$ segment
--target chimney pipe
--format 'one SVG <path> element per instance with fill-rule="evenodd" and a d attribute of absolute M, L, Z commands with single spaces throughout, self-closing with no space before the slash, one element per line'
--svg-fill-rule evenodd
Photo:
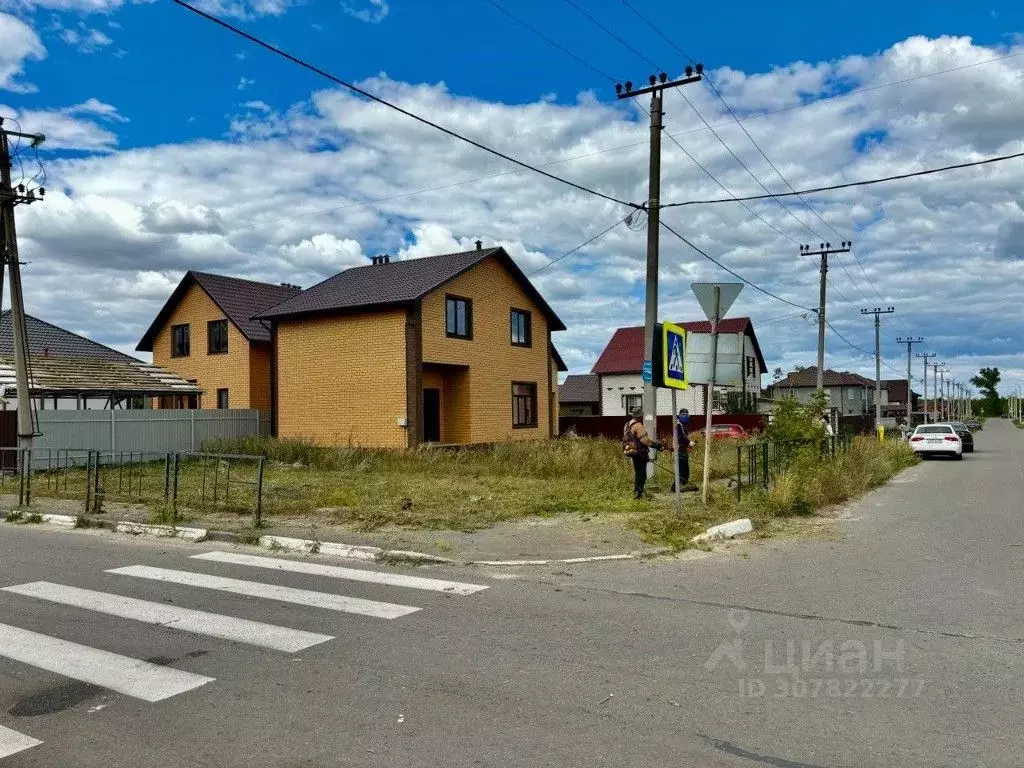
<path fill-rule="evenodd" d="M 475 242 L 476 246 L 476 250 L 482 250 L 482 240 L 476 240 Z"/>

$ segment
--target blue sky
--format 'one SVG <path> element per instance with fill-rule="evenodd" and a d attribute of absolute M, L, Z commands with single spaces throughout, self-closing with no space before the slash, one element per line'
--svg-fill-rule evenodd
<path fill-rule="evenodd" d="M 573 371 L 587 370 L 616 326 L 640 323 L 644 234 L 621 227 L 567 260 L 550 262 L 623 214 L 613 206 L 527 174 L 509 174 L 507 165 L 364 102 L 163 0 L 0 0 L 0 111 L 51 137 L 43 157 L 53 198 L 21 215 L 22 249 L 29 259 L 30 311 L 129 351 L 185 268 L 310 284 L 382 250 L 407 258 L 484 240 L 504 244 L 528 271 L 543 268 L 536 281 L 571 328 L 558 342 Z M 629 0 L 683 50 L 705 63 L 731 107 L 741 116 L 775 113 L 743 124 L 775 166 L 796 186 L 842 182 L 1024 150 L 1024 5 L 1018 2 L 778 3 L 679 4 L 660 0 Z M 883 336 L 889 375 L 903 366 L 895 336 L 922 335 L 966 377 L 982 365 L 997 364 L 1011 376 L 1023 376 L 1024 212 L 1020 163 L 788 203 L 678 209 L 670 221 L 701 247 L 761 285 L 804 306 L 816 303 L 816 269 L 798 257 L 796 243 L 855 236 L 857 252 L 832 268 L 831 321 L 856 346 L 868 350 L 874 339 L 860 307 L 896 304 Z M 614 98 L 612 84 L 482 0 L 429 3 L 398 0 L 197 0 L 254 33 L 448 126 L 558 173 L 633 201 L 645 197 L 646 116 Z M 707 87 L 697 86 L 666 99 L 666 128 L 683 147 L 665 142 L 664 199 L 708 198 L 786 187 Z M 571 7 L 575 3 L 675 76 L 688 62 L 618 0 L 497 0 L 503 7 L 606 73 L 642 82 L 652 66 Z M 813 359 L 814 327 L 791 308 L 747 289 L 740 305 L 756 321 L 771 368 L 807 364 Z M 662 314 L 688 320 L 698 309 L 688 294 L 688 281 L 728 278 L 675 240 L 663 241 Z M 830 337 L 830 366 L 872 373 L 864 353 Z M 958 310 L 953 319 L 933 298 L 949 291 Z M 950 68 L 954 71 L 893 86 L 886 84 Z M 861 89 L 845 100 L 826 98 L 849 89 Z"/>
<path fill-rule="evenodd" d="M 115 105 L 130 122 L 117 132 L 122 148 L 223 135 L 231 105 L 244 96 L 283 109 L 324 85 L 317 77 L 229 35 L 165 0 L 150 4 L 129 5 L 110 15 L 69 13 L 40 8 L 30 17 L 51 53 L 32 69 L 39 93 L 24 95 L 23 106 L 38 108 L 96 98 Z M 284 14 L 241 21 L 244 27 L 354 82 L 383 72 L 403 82 L 445 82 L 452 91 L 467 97 L 522 104 L 553 94 L 559 103 L 573 103 L 579 90 L 593 89 L 598 98 L 613 101 L 611 84 L 515 23 L 484 0 L 445 0 L 436 3 L 389 0 L 387 15 L 378 23 L 366 23 L 345 12 L 345 2 L 310 0 Z M 726 66 L 747 72 L 765 71 L 797 61 L 814 62 L 852 55 L 870 55 L 910 36 L 967 35 L 983 46 L 1011 43 L 1012 30 L 1024 30 L 1024 4 L 1012 1 L 981 4 L 903 0 L 899 3 L 729 2 L 727 14 L 718 5 L 637 1 L 632 4 L 686 52 L 711 68 Z M 643 80 L 652 68 L 567 4 L 553 0 L 506 0 L 502 6 L 617 77 Z M 687 62 L 618 0 L 591 1 L 580 5 L 664 68 L 681 69 Z M 75 47 L 61 44 L 54 19 L 72 30 L 79 21 L 104 33 L 113 43 L 92 55 L 82 55 Z M 375 12 L 367 0 L 350 0 L 348 8 Z M 242 78 L 253 81 L 240 92 Z"/>

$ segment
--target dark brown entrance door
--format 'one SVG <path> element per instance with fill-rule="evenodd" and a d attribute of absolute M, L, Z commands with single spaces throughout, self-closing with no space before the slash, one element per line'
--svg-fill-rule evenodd
<path fill-rule="evenodd" d="M 425 442 L 441 442 L 440 414 L 440 390 L 435 388 L 424 388 L 423 393 L 423 438 Z"/>

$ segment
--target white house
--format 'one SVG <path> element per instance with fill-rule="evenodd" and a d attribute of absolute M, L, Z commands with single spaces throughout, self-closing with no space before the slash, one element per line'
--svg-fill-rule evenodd
<path fill-rule="evenodd" d="M 598 376 L 600 396 L 600 415 L 624 417 L 633 407 L 642 406 L 643 384 L 641 373 L 644 356 L 643 340 L 644 330 L 641 326 L 621 328 L 616 331 L 593 367 L 592 373 Z M 750 317 L 724 318 L 719 324 L 719 357 L 722 385 L 715 388 L 714 413 L 725 412 L 727 393 L 738 393 L 752 412 L 756 412 L 757 400 L 761 391 L 761 378 L 766 371 L 766 365 Z M 688 366 L 700 359 L 710 357 L 711 337 L 710 321 L 680 322 L 687 332 L 687 350 Z M 705 385 L 692 385 L 689 389 L 677 393 L 678 407 L 688 409 L 691 414 L 704 415 Z M 657 398 L 657 414 L 671 414 L 671 391 L 659 388 Z M 728 364 L 720 364 L 726 360 L 736 361 Z"/>
<path fill-rule="evenodd" d="M 875 387 L 874 381 L 855 373 L 825 369 L 823 376 L 823 385 L 829 407 L 836 409 L 840 415 L 862 415 L 872 412 L 874 405 L 873 395 Z M 792 396 L 802 403 L 809 403 L 816 390 L 817 367 L 812 366 L 790 374 L 770 387 L 773 398 Z M 883 408 L 888 402 L 888 390 L 883 387 L 881 394 Z"/>

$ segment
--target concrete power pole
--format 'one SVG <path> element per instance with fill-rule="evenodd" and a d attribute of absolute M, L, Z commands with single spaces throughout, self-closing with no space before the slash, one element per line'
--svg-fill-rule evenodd
<path fill-rule="evenodd" d="M 912 381 L 912 346 L 915 344 L 924 343 L 925 340 L 921 337 L 914 338 L 903 338 L 901 337 L 897 339 L 897 343 L 906 344 L 907 348 L 907 385 L 908 389 L 907 396 L 907 420 L 906 425 L 908 429 L 913 428 L 913 404 Z"/>
<path fill-rule="evenodd" d="M 939 399 L 938 406 L 939 420 L 944 422 L 946 409 L 945 396 L 945 374 L 951 370 L 945 367 L 946 363 L 942 363 L 936 369 L 939 375 L 939 380 L 937 388 L 937 394 Z"/>
<path fill-rule="evenodd" d="M 880 315 L 894 313 L 895 309 L 891 307 L 884 309 L 876 307 L 872 309 L 861 309 L 861 315 L 874 314 L 875 339 L 876 384 L 875 395 L 875 429 L 878 430 L 881 422 L 880 373 L 881 373 L 880 350 Z"/>
<path fill-rule="evenodd" d="M 663 128 L 663 90 L 701 81 L 704 65 L 698 64 L 695 71 L 690 65 L 686 67 L 686 76 L 681 80 L 669 81 L 666 72 L 658 76 L 650 75 L 648 87 L 634 90 L 632 81 L 616 84 L 615 88 L 619 99 L 635 98 L 647 93 L 651 93 L 650 122 L 649 190 L 648 208 L 646 270 L 646 297 L 644 335 L 644 382 L 643 405 L 647 433 L 656 437 L 656 390 L 652 377 L 652 373 L 658 316 L 659 218 L 661 167 L 661 135 Z"/>
<path fill-rule="evenodd" d="M 816 387 L 817 391 L 823 391 L 824 384 L 825 331 L 827 322 L 826 311 L 826 292 L 828 265 L 828 256 L 833 254 L 848 253 L 852 246 L 852 241 L 843 241 L 840 248 L 832 249 L 830 243 L 821 243 L 818 251 L 810 251 L 811 245 L 800 245 L 801 254 L 807 256 L 820 256 L 820 275 L 818 321 L 818 343 Z"/>
<path fill-rule="evenodd" d="M 32 407 L 29 370 L 29 353 L 14 213 L 16 205 L 27 205 L 45 198 L 45 189 L 41 187 L 37 191 L 19 183 L 16 187 L 12 185 L 12 160 L 10 152 L 10 137 L 27 140 L 33 148 L 45 141 L 43 134 L 31 134 L 6 130 L 4 122 L 0 117 L 0 252 L 0 295 L 2 295 L 3 270 L 5 266 L 9 273 L 9 292 L 11 297 L 13 338 L 12 343 L 15 359 L 17 398 L 18 448 L 29 450 L 36 432 Z M 19 469 L 25 475 L 28 471 L 28 461 L 21 461 Z"/>
<path fill-rule="evenodd" d="M 929 423 L 928 392 L 927 379 L 929 364 L 929 359 L 936 357 L 938 353 L 933 353 L 929 354 L 925 353 L 918 353 L 915 357 L 923 359 L 924 367 L 924 378 L 923 382 L 924 390 L 923 394 L 924 402 L 924 422 L 925 424 Z"/>

